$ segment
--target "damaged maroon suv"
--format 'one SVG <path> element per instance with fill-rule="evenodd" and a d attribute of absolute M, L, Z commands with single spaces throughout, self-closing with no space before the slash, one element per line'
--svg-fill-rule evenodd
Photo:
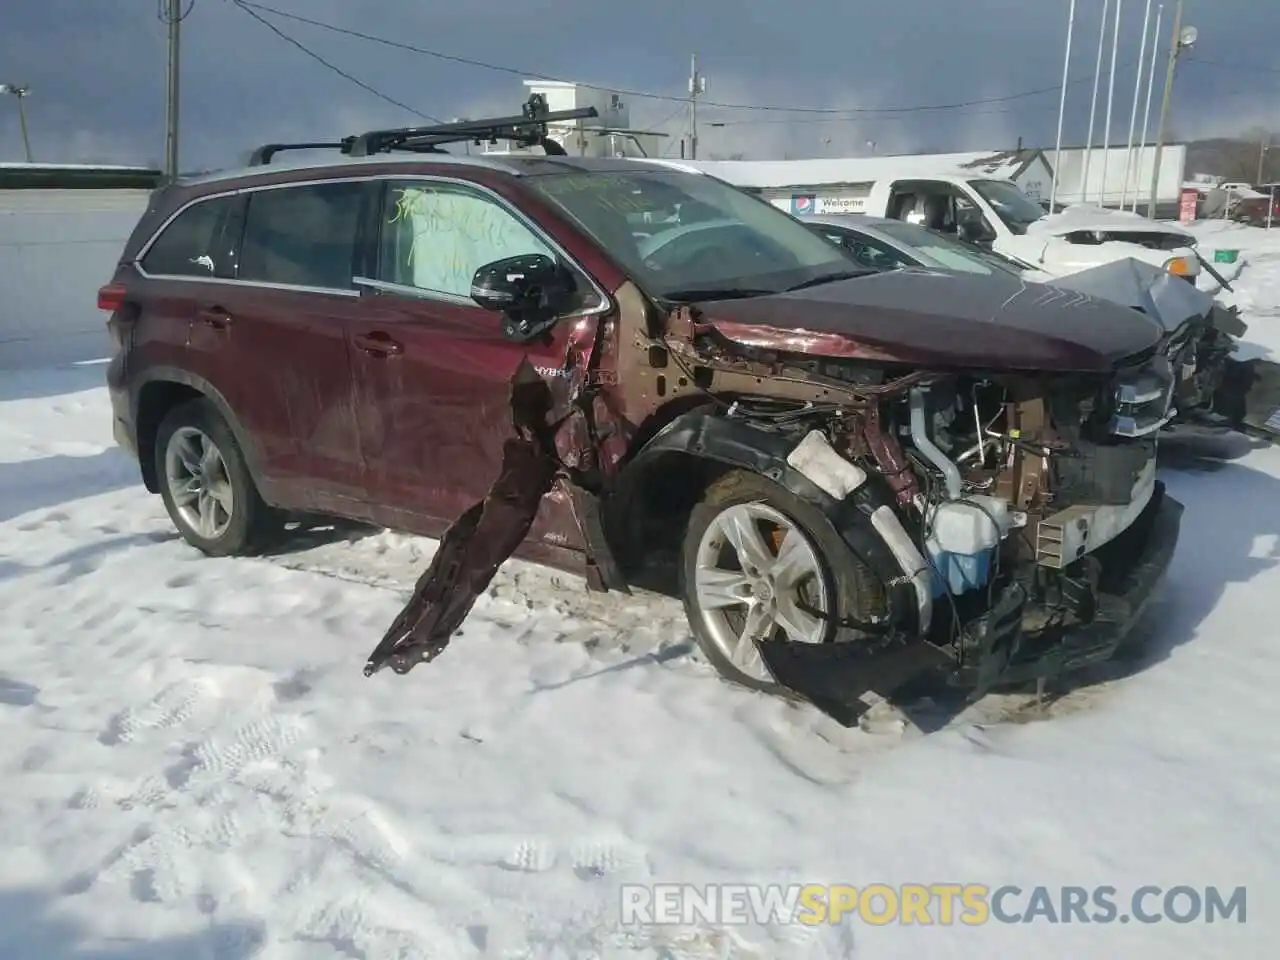
<path fill-rule="evenodd" d="M 1183 510 L 1156 478 L 1156 435 L 1170 417 L 1174 372 L 1156 350 L 1163 331 L 1136 310 L 1018 280 L 917 270 L 867 272 L 787 214 L 714 178 L 655 161 L 568 158 L 546 135 L 546 122 L 586 113 L 549 114 L 535 98 L 517 118 L 359 135 L 327 145 L 332 155 L 306 164 L 269 162 L 286 144 L 259 149 L 250 168 L 177 182 L 157 192 L 99 299 L 118 348 L 108 370 L 118 442 L 137 453 L 145 488 L 160 495 L 182 537 L 212 556 L 260 549 L 293 513 L 333 515 L 442 538 L 433 563 L 364 669 L 403 672 L 438 655 L 502 562 L 512 554 L 581 573 L 592 590 L 655 589 L 681 597 L 700 648 L 725 677 L 751 687 L 799 695 L 848 723 L 866 700 L 930 678 L 975 691 L 1052 676 L 1112 655 L 1169 566 Z M 500 139 L 544 150 L 458 157 L 443 143 Z"/>

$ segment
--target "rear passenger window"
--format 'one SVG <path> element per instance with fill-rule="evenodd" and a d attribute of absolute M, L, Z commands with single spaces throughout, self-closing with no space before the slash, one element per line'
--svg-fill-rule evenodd
<path fill-rule="evenodd" d="M 234 207 L 235 197 L 224 197 L 197 202 L 179 214 L 161 233 L 141 261 L 142 269 L 151 275 L 176 276 L 230 277 L 233 273 L 229 245 L 222 241 L 223 227 Z"/>
<path fill-rule="evenodd" d="M 353 255 L 364 187 L 362 182 L 342 182 L 267 189 L 251 193 L 239 260 L 238 280 L 334 289 L 351 289 Z"/>

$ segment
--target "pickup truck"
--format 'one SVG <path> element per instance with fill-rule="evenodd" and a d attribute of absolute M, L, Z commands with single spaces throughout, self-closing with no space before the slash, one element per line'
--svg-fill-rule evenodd
<path fill-rule="evenodd" d="M 1060 277 L 1131 258 L 1197 283 L 1203 262 L 1195 249 L 1196 236 L 1176 224 L 1153 221 L 1139 215 L 1083 205 L 1073 206 L 1052 214 L 1025 193 L 1012 180 L 978 176 L 964 170 L 921 177 L 883 179 L 842 185 L 841 211 L 909 221 L 986 248 L 1048 277 Z M 709 162 L 695 164 L 701 171 L 727 179 L 722 171 L 742 166 Z M 819 212 L 795 209 L 796 197 L 771 197 L 770 203 L 792 213 Z M 759 194 L 764 188 L 741 185 L 743 189 Z"/>

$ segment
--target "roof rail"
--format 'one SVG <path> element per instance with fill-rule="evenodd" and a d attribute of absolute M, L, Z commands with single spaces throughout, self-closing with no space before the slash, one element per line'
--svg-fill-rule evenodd
<path fill-rule="evenodd" d="M 472 142 L 476 144 L 509 140 L 524 146 L 542 146 L 548 155 L 565 156 L 563 146 L 548 137 L 548 123 L 599 117 L 599 113 L 595 106 L 562 111 L 548 111 L 545 95 L 535 93 L 530 96 L 520 115 L 476 120 L 466 120 L 430 126 L 374 130 L 338 141 L 264 145 L 254 150 L 250 159 L 250 166 L 267 165 L 276 153 L 287 150 L 337 149 L 344 154 L 359 157 L 397 150 L 419 153 L 442 153 L 441 146 L 449 143 Z"/>

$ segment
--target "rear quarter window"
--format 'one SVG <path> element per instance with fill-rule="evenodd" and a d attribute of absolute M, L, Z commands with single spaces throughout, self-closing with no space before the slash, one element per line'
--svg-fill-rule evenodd
<path fill-rule="evenodd" d="M 147 250 L 140 262 L 143 270 L 150 275 L 189 277 L 230 277 L 234 269 L 229 246 L 221 241 L 235 208 L 235 197 L 221 197 L 196 202 L 184 210 L 164 228 Z"/>

